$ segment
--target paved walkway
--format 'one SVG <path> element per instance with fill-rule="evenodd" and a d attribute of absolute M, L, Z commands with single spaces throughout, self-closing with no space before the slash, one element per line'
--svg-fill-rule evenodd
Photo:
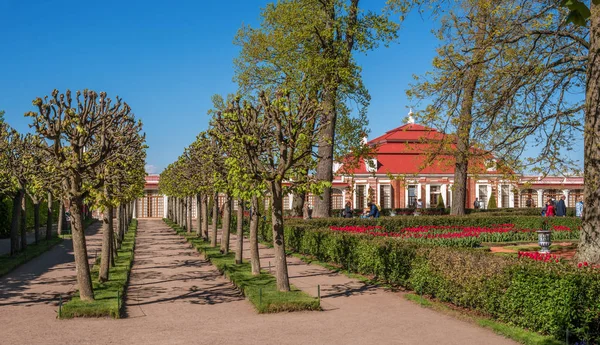
<path fill-rule="evenodd" d="M 10 238 L 6 238 L 4 239 L 0 239 L 0 255 L 10 254 Z M 28 231 L 27 236 L 27 244 L 31 244 L 35 243 L 35 233 L 32 231 Z M 43 240 L 46 238 L 46 227 L 44 224 L 44 226 L 40 228 L 40 239 Z M 52 232 L 55 234 L 57 229 L 57 225 L 55 224 L 54 223 Z M 20 233 L 19 235 L 19 242 L 20 240 Z"/>
<path fill-rule="evenodd" d="M 313 294 L 318 283 L 322 286 L 324 311 L 257 315 L 249 302 L 244 300 L 227 280 L 223 279 L 212 266 L 200 259 L 195 251 L 160 220 L 140 220 L 136 248 L 136 254 L 126 308 L 128 318 L 120 320 L 94 319 L 55 320 L 55 306 L 40 302 L 19 303 L 16 296 L 9 297 L 10 306 L 0 306 L 1 340 L 7 344 L 186 344 L 342 344 L 515 344 L 492 332 L 415 305 L 399 296 L 328 271 L 318 266 L 307 265 L 299 260 L 290 259 L 290 274 L 293 284 Z M 269 262 L 270 250 L 262 248 L 263 261 Z M 30 292 L 32 283 L 28 282 L 19 293 Z M 0 280 L 0 292 L 9 287 L 4 280 Z M 27 264 L 20 269 L 26 271 L 32 268 Z M 58 264 L 51 269 L 59 270 L 62 265 Z M 63 269 L 64 279 L 70 275 Z M 0 297 L 0 305 L 6 302 Z"/>

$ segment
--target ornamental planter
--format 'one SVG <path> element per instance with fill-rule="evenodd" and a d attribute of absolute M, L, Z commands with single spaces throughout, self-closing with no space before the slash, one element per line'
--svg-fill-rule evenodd
<path fill-rule="evenodd" d="M 539 244 L 541 248 L 538 253 L 545 254 L 549 254 L 550 252 L 551 240 L 551 231 L 547 230 L 539 230 L 537 231 L 538 237 L 538 244 Z"/>

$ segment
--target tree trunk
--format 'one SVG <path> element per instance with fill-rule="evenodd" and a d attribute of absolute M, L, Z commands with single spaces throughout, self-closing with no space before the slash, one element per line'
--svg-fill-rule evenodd
<path fill-rule="evenodd" d="M 122 207 L 120 204 L 117 208 L 117 221 L 118 239 L 117 244 L 118 242 L 118 247 L 116 248 L 120 249 L 121 248 L 121 244 L 124 238 L 124 230 L 122 218 L 123 216 Z"/>
<path fill-rule="evenodd" d="M 33 204 L 34 208 L 34 231 L 35 243 L 38 244 L 40 239 L 40 205 L 39 201 L 38 201 Z"/>
<path fill-rule="evenodd" d="M 11 237 L 11 250 L 10 252 L 11 256 L 15 255 L 19 250 L 19 224 L 21 216 L 21 200 L 24 196 L 24 192 L 22 190 L 18 190 L 13 198 L 13 206 L 11 224 L 10 239 Z"/>
<path fill-rule="evenodd" d="M 201 198 L 200 194 L 196 194 L 196 233 L 197 237 L 201 237 L 202 234 L 201 229 L 202 216 L 201 211 Z"/>
<path fill-rule="evenodd" d="M 208 241 L 209 237 L 208 229 L 209 219 L 208 212 L 209 214 L 208 207 L 208 196 L 206 195 L 202 195 L 201 205 L 202 219 L 202 231 L 203 235 L 202 235 L 205 240 Z"/>
<path fill-rule="evenodd" d="M 73 246 L 75 259 L 77 279 L 80 296 L 81 301 L 89 301 L 94 300 L 94 297 L 88 259 L 85 235 L 83 227 L 82 214 L 83 202 L 81 197 L 72 197 L 68 206 L 71 212 L 71 222 L 73 242 Z"/>
<path fill-rule="evenodd" d="M 185 229 L 185 207 L 183 198 L 180 198 L 179 201 L 179 210 L 180 216 L 179 214 L 180 220 L 180 226 Z"/>
<path fill-rule="evenodd" d="M 303 212 L 306 195 L 306 193 L 294 193 L 293 196 L 292 206 L 292 210 L 291 215 L 294 217 L 303 217 Z"/>
<path fill-rule="evenodd" d="M 53 217 L 52 213 L 53 207 L 52 195 L 49 191 L 47 199 L 47 210 L 46 231 L 46 240 L 50 240 L 52 237 L 52 229 Z"/>
<path fill-rule="evenodd" d="M 62 231 L 64 230 L 65 220 L 65 208 L 62 199 L 60 200 L 59 201 L 59 213 L 57 223 L 57 231 L 58 235 L 62 235 Z"/>
<path fill-rule="evenodd" d="M 21 198 L 21 204 L 20 223 L 20 227 L 21 241 L 20 250 L 23 251 L 27 248 L 27 244 L 26 213 L 26 199 L 27 197 L 24 191 L 23 193 L 23 198 Z"/>
<path fill-rule="evenodd" d="M 217 245 L 217 234 L 218 214 L 218 193 L 215 193 L 214 198 L 213 206 L 212 225 L 211 247 L 216 247 Z"/>
<path fill-rule="evenodd" d="M 186 198 L 187 202 L 187 223 L 188 227 L 187 230 L 188 234 L 191 234 L 192 233 L 193 223 L 193 216 L 192 218 L 193 212 L 193 197 L 191 196 L 189 196 Z"/>
<path fill-rule="evenodd" d="M 244 203 L 242 199 L 237 200 L 238 205 L 236 221 L 237 221 L 236 228 L 236 256 L 235 258 L 236 264 L 241 264 L 243 259 L 243 244 L 244 240 L 243 231 Z"/>
<path fill-rule="evenodd" d="M 110 241 L 112 246 L 111 253 L 111 267 L 115 267 L 115 261 L 118 256 L 117 249 L 117 237 L 115 234 L 115 230 L 113 225 L 111 228 Z M 114 208 L 113 210 L 113 219 L 114 217 Z"/>
<path fill-rule="evenodd" d="M 258 215 L 259 206 L 258 197 L 253 195 L 251 203 L 250 220 L 250 250 L 252 273 L 254 275 L 259 275 L 261 270 L 260 259 L 258 244 L 258 236 L 259 214 Z"/>
<path fill-rule="evenodd" d="M 225 196 L 225 202 L 223 206 L 222 225 L 222 232 L 221 245 L 220 249 L 221 253 L 225 254 L 229 253 L 230 235 L 231 215 L 232 203 L 231 205 L 232 200 L 231 196 L 228 192 Z"/>
<path fill-rule="evenodd" d="M 471 67 L 467 70 L 463 90 L 463 94 L 460 107 L 459 123 L 457 127 L 455 159 L 455 168 L 451 214 L 454 215 L 464 215 L 466 204 L 467 175 L 470 155 L 470 148 L 471 128 L 473 123 L 473 119 L 472 115 L 474 98 L 479 78 L 483 70 L 484 65 L 483 61 L 487 50 L 484 45 L 486 31 L 485 22 L 480 19 L 478 23 L 474 45 L 474 54 L 471 61 Z"/>
<path fill-rule="evenodd" d="M 326 123 L 319 138 L 318 146 L 318 160 L 315 177 L 317 181 L 323 181 L 331 183 L 333 180 L 333 155 L 334 149 L 333 144 L 335 141 L 336 107 L 336 99 L 337 87 L 327 91 L 324 100 L 324 111 L 322 117 L 322 121 Z M 332 188 L 327 186 L 324 190 L 320 198 L 315 196 L 314 201 L 314 208 L 312 214 L 312 218 L 319 218 L 330 217 L 331 213 L 331 196 Z"/>
<path fill-rule="evenodd" d="M 584 203 L 583 220 L 581 230 L 581 238 L 577 252 L 577 260 L 581 262 L 587 262 L 591 264 L 600 264 L 600 6 L 590 2 L 591 9 L 590 26 L 590 45 L 588 59 L 585 111 L 584 140 Z"/>
<path fill-rule="evenodd" d="M 270 191 L 273 199 L 271 207 L 272 213 L 272 221 L 273 243 L 275 254 L 275 262 L 277 285 L 278 291 L 290 291 L 290 286 L 289 281 L 285 248 L 284 231 L 282 203 L 283 199 L 282 189 L 282 185 L 281 181 L 270 182 Z"/>
<path fill-rule="evenodd" d="M 109 272 L 112 255 L 111 251 L 113 245 L 111 241 L 112 237 L 111 235 L 113 230 L 113 217 L 112 215 L 113 211 L 113 207 L 107 207 L 103 215 L 103 234 L 101 254 L 101 260 L 99 274 L 99 282 L 106 282 L 109 278 Z"/>

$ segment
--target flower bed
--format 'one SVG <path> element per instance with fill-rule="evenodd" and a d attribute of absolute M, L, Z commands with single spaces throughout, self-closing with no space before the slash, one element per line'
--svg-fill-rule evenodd
<path fill-rule="evenodd" d="M 547 262 L 556 262 L 556 263 L 560 262 L 561 258 L 559 256 L 551 254 L 544 254 L 537 252 L 520 252 L 522 251 L 518 252 L 518 258 L 526 258 L 531 259 L 536 261 Z"/>
<path fill-rule="evenodd" d="M 379 225 L 372 225 L 362 226 L 358 225 L 336 226 L 329 226 L 330 230 L 352 233 L 369 235 L 379 237 L 393 237 L 418 242 L 429 242 L 433 244 L 445 246 L 472 247 L 480 246 L 482 242 L 534 241 L 538 239 L 535 230 L 518 228 L 513 224 L 495 224 L 490 226 L 429 225 L 410 227 L 406 227 L 396 230 L 390 231 Z M 559 240 L 566 239 L 570 239 L 579 235 L 572 231 L 570 227 L 565 226 L 555 225 L 553 228 L 553 239 Z"/>

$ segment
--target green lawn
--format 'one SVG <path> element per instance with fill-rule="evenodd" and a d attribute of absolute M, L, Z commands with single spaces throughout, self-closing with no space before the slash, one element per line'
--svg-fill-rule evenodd
<path fill-rule="evenodd" d="M 165 222 L 175 230 L 179 235 L 183 236 L 200 252 L 207 258 L 237 286 L 256 308 L 259 313 L 271 313 L 289 311 L 312 310 L 320 310 L 320 301 L 316 298 L 311 296 L 292 286 L 292 291 L 288 292 L 281 292 L 277 290 L 275 277 L 263 271 L 260 275 L 254 276 L 251 272 L 251 265 L 247 261 L 240 265 L 235 264 L 235 254 L 232 252 L 226 255 L 221 254 L 218 248 L 211 247 L 210 243 L 206 242 L 199 238 L 194 234 L 189 234 L 171 221 L 165 219 Z"/>
<path fill-rule="evenodd" d="M 121 247 L 118 251 L 118 256 L 115 262 L 115 267 L 110 268 L 109 281 L 102 283 L 98 282 L 99 266 L 97 263 L 92 269 L 92 280 L 95 300 L 88 302 L 80 301 L 78 291 L 70 301 L 63 305 L 59 317 L 62 318 L 85 317 L 102 317 L 107 316 L 115 318 L 119 318 L 121 314 L 123 295 L 126 291 L 134 255 L 135 239 L 137 228 L 137 220 L 134 219 L 129 227 Z"/>

